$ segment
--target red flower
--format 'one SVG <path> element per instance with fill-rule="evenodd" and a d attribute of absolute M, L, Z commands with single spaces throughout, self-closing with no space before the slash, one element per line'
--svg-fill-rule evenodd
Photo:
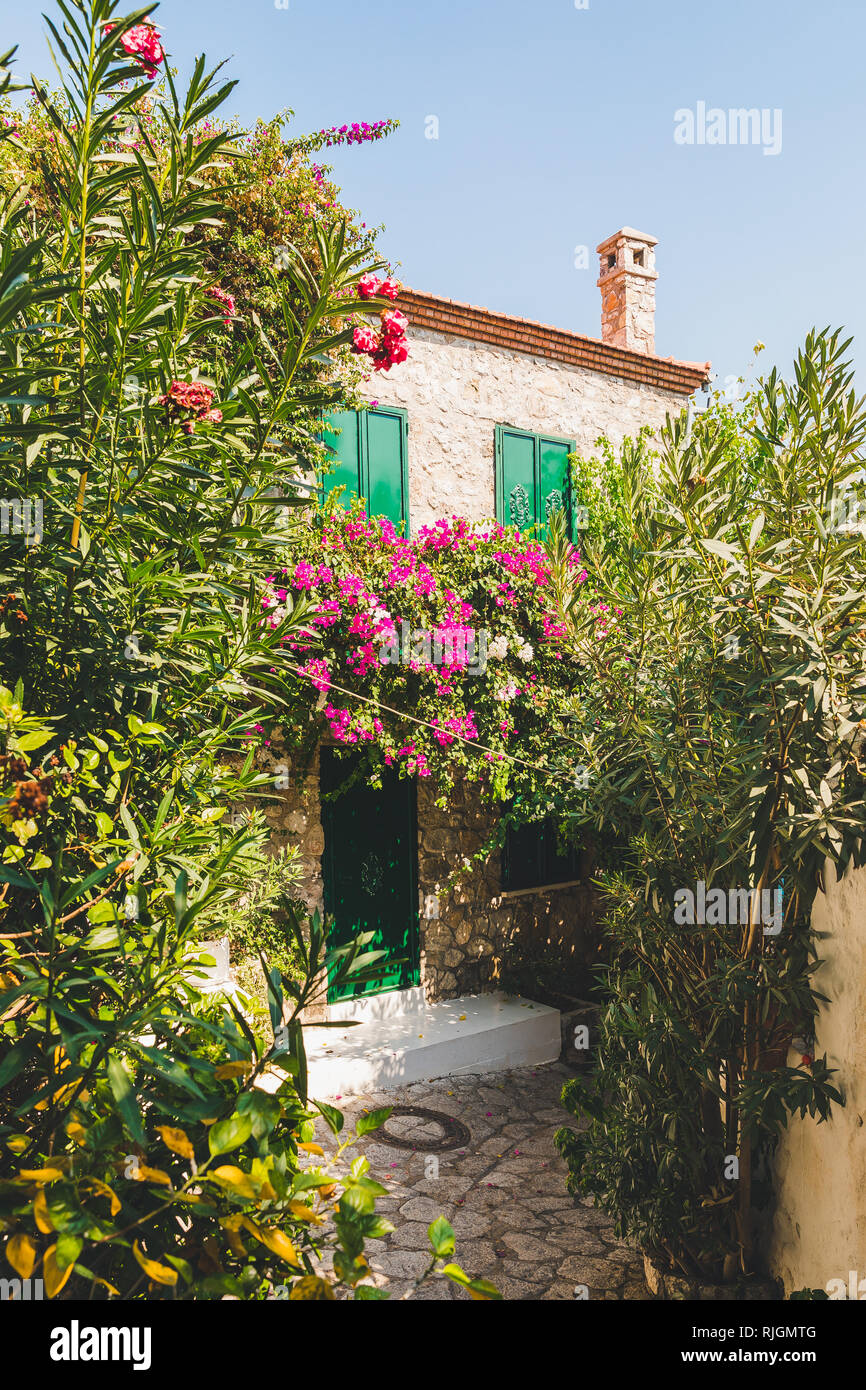
<path fill-rule="evenodd" d="M 358 354 L 373 354 L 378 351 L 380 344 L 378 336 L 373 328 L 365 325 L 355 328 L 353 332 L 353 351 Z"/>
<path fill-rule="evenodd" d="M 158 65 L 164 60 L 165 54 L 155 25 L 147 19 L 124 32 L 119 42 L 127 54 L 138 59 L 144 68 L 149 79 L 153 79 L 156 75 Z M 105 24 L 105 33 L 111 33 L 117 26 L 113 24 Z"/>
<path fill-rule="evenodd" d="M 170 421 L 180 421 L 183 432 L 189 435 L 194 434 L 196 419 L 208 422 L 218 422 L 222 420 L 222 411 L 211 406 L 215 392 L 200 382 L 183 382 L 175 380 L 166 394 L 158 398 L 158 403 L 166 407 Z"/>
<path fill-rule="evenodd" d="M 205 290 L 205 294 L 221 305 L 226 311 L 226 316 L 223 320 L 224 327 L 230 327 L 232 318 L 236 316 L 236 307 L 234 297 L 229 293 L 218 286 L 211 286 Z"/>
<path fill-rule="evenodd" d="M 397 282 L 389 278 L 382 281 L 378 289 L 379 296 L 394 300 L 398 299 L 399 291 L 399 286 Z"/>
<path fill-rule="evenodd" d="M 396 310 L 390 310 L 385 312 L 382 318 L 383 333 L 386 341 L 392 342 L 402 339 L 408 326 L 408 321 L 404 315 Z"/>
<path fill-rule="evenodd" d="M 371 273 L 367 273 L 358 281 L 357 290 L 359 298 L 366 300 L 377 296 L 380 290 L 380 283 L 377 277 Z"/>

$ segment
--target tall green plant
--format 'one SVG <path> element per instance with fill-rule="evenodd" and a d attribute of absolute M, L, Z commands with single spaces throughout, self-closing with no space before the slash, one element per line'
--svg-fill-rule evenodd
<path fill-rule="evenodd" d="M 198 229 L 224 215 L 207 173 L 243 157 L 224 130 L 208 131 L 207 121 L 231 92 L 199 58 L 184 96 L 168 70 L 161 119 L 171 138 L 157 149 L 136 113 L 152 84 L 123 46 L 147 11 L 121 17 L 113 0 L 59 0 L 60 26 L 47 21 L 61 67 L 61 98 L 33 83 L 58 149 L 44 169 L 58 211 L 55 223 L 36 227 L 21 195 L 0 206 L 0 493 L 8 500 L 0 576 L 0 922 L 0 1233 L 4 1258 L 21 1279 L 38 1273 L 49 1297 L 259 1297 L 281 1285 L 291 1298 L 376 1297 L 363 1256 L 364 1239 L 389 1229 L 374 1211 L 380 1192 L 364 1159 L 309 1166 L 316 1115 L 340 1133 L 343 1116 L 308 1101 L 300 1012 L 329 976 L 361 978 L 372 963 L 362 941 L 331 953 L 317 921 L 297 936 L 305 979 L 287 979 L 266 960 L 273 1050 L 238 1006 L 207 997 L 197 988 L 200 931 L 241 899 L 266 834 L 260 818 L 228 825 L 229 809 L 274 787 L 255 770 L 246 740 L 257 718 L 279 701 L 286 636 L 299 630 L 306 605 L 289 602 L 274 627 L 262 625 L 259 594 L 295 499 L 279 495 L 306 462 L 297 456 L 308 416 L 343 394 L 330 354 L 351 340 L 352 286 L 366 268 L 341 223 L 317 233 L 317 265 L 289 248 L 272 286 L 284 329 L 278 348 L 254 318 L 226 353 L 209 353 L 210 335 L 222 329 L 222 309 L 214 312 Z M 442 1270 L 454 1239 L 434 1222 L 430 1269 Z M 362 1119 L 351 1142 L 382 1120 Z M 321 1264 L 327 1247 L 334 1251 L 333 1276 Z M 456 1265 L 448 1276 L 472 1284 Z M 200 362 L 218 363 L 207 380 Z"/>
<path fill-rule="evenodd" d="M 619 869 L 604 876 L 613 961 L 606 981 L 609 997 L 594 1087 L 571 1083 L 564 1094 L 574 1113 L 590 1116 L 587 1132 L 560 1134 L 575 1191 L 594 1192 L 616 1215 L 621 1229 L 685 1272 L 718 1275 L 755 1267 L 753 1212 L 759 1148 L 770 1146 L 793 1112 L 825 1118 L 840 1096 L 821 1057 L 785 1066 L 788 1041 L 812 1030 L 819 999 L 810 982 L 818 961 L 809 913 L 828 860 L 839 872 L 860 859 L 865 820 L 861 771 L 866 576 L 862 537 L 839 525 L 839 500 L 861 475 L 866 418 L 839 333 L 811 333 L 788 382 L 772 372 L 755 394 L 753 419 L 733 438 L 726 415 L 670 420 L 663 433 L 655 481 L 645 487 L 637 457 L 623 458 L 625 523 L 616 564 L 590 548 L 588 563 L 611 618 L 608 637 L 599 644 L 577 601 L 563 534 L 554 534 L 550 547 L 560 608 L 589 679 L 575 758 L 593 772 L 585 797 L 576 797 L 576 818 L 619 838 Z M 716 889 L 713 911 L 687 910 Z"/>

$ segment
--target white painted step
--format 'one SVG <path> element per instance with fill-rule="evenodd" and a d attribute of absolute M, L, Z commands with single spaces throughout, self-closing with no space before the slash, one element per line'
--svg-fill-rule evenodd
<path fill-rule="evenodd" d="M 305 1031 L 311 1097 L 323 1099 L 397 1087 L 416 1081 L 468 1072 L 486 1072 L 551 1062 L 559 1057 L 561 1044 L 559 1011 L 520 997 L 499 993 L 468 996 L 432 1004 L 420 1002 L 400 1014 L 366 1018 L 362 1023 L 345 1029 L 309 1027 Z"/>
<path fill-rule="evenodd" d="M 365 1021 L 387 1018 L 424 1008 L 426 1004 L 426 997 L 424 987 L 418 986 L 376 994 L 347 999 L 328 1005 L 328 1017 L 333 1020 L 356 1018 Z"/>

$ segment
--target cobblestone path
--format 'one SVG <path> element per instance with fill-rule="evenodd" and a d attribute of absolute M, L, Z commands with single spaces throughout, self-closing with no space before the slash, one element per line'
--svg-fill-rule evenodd
<path fill-rule="evenodd" d="M 396 1230 L 384 1239 L 367 1242 L 366 1250 L 375 1283 L 397 1299 L 410 1290 L 427 1263 L 427 1226 L 439 1214 L 448 1218 L 456 1233 L 456 1260 L 470 1276 L 491 1279 L 506 1300 L 576 1300 L 585 1285 L 590 1300 L 648 1299 L 639 1254 L 615 1238 L 609 1218 L 588 1204 L 577 1203 L 566 1193 L 566 1167 L 553 1148 L 553 1135 L 562 1124 L 575 1122 L 558 1104 L 562 1085 L 573 1073 L 559 1063 L 528 1069 L 444 1078 L 359 1097 L 330 1098 L 346 1115 L 347 1125 L 365 1111 L 387 1106 L 410 1106 L 451 1115 L 470 1132 L 456 1147 L 442 1152 L 435 1147 L 443 1138 L 443 1126 L 416 1116 L 388 1120 L 388 1131 L 416 1147 L 394 1148 L 378 1130 L 362 1140 L 359 1148 L 370 1160 L 371 1174 L 389 1188 L 389 1196 L 378 1201 L 376 1209 L 394 1223 Z M 468 1295 L 445 1278 L 430 1279 L 412 1296 L 419 1300 L 466 1299 Z M 322 1121 L 316 1138 L 329 1150 L 335 1142 Z"/>

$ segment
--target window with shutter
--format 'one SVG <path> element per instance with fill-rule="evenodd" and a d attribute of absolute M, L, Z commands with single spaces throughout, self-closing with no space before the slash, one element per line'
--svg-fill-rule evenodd
<path fill-rule="evenodd" d="M 408 419 L 406 410 L 389 407 L 360 412 L 346 411 L 334 412 L 326 421 L 324 441 L 332 454 L 332 470 L 323 479 L 323 497 L 339 486 L 345 487 L 344 501 L 349 502 L 356 497 L 364 497 L 369 515 L 387 517 L 399 528 L 403 522 L 403 533 L 408 535 L 409 523 L 408 490 Z"/>
<path fill-rule="evenodd" d="M 566 509 L 570 534 L 575 538 L 569 472 L 568 455 L 576 449 L 575 441 L 550 435 L 535 434 L 508 426 L 496 426 L 495 452 L 496 472 L 496 515 L 501 524 L 517 526 L 521 531 L 536 526 L 540 536 L 545 533 L 551 513 L 555 510 Z"/>

